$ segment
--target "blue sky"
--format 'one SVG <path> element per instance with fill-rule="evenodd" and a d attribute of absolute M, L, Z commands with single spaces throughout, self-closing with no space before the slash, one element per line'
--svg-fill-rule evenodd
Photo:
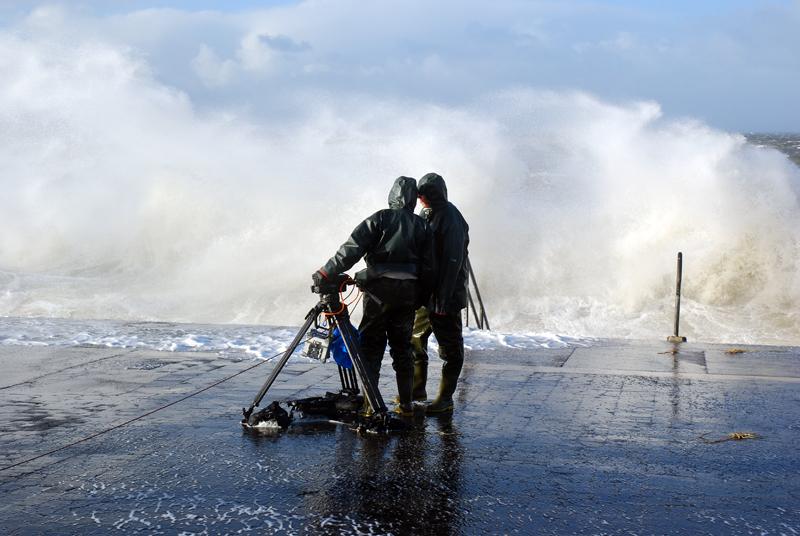
<path fill-rule="evenodd" d="M 800 0 L 671 2 L 595 1 L 572 2 L 501 0 L 494 2 L 368 2 L 321 0 L 302 2 L 272 1 L 139 1 L 44 3 L 28 1 L 4 2 L 0 14 L 5 31 L 36 41 L 60 41 L 70 47 L 85 42 L 106 42 L 142 59 L 162 82 L 185 92 L 198 107 L 244 107 L 256 114 L 274 114 L 287 108 L 286 101 L 301 92 L 320 92 L 336 96 L 365 94 L 382 99 L 409 99 L 455 106 L 508 88 L 585 91 L 610 102 L 656 101 L 669 117 L 693 117 L 719 128 L 740 131 L 800 131 L 800 108 L 795 101 L 800 89 Z"/>

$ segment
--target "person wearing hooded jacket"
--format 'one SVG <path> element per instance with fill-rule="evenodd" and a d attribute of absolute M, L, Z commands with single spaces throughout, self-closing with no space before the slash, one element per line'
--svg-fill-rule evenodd
<path fill-rule="evenodd" d="M 431 227 L 434 238 L 434 261 L 436 268 L 432 293 L 427 304 L 416 312 L 412 340 L 414 356 L 414 385 L 412 393 L 413 400 L 427 400 L 426 388 L 428 365 L 427 343 L 432 332 L 439 343 L 439 356 L 444 361 L 438 395 L 426 408 L 426 413 L 433 414 L 453 411 L 453 397 L 463 364 L 464 352 L 461 310 L 467 306 L 467 281 L 468 275 L 467 260 L 469 240 L 469 227 L 459 210 L 447 200 L 447 189 L 444 179 L 436 173 L 428 173 L 419 180 L 418 187 L 420 200 L 425 208 L 424 213 Z"/>
<path fill-rule="evenodd" d="M 411 340 L 415 311 L 422 297 L 429 292 L 433 274 L 433 243 L 431 230 L 423 218 L 414 214 L 417 198 L 416 179 L 402 176 L 395 180 L 388 197 L 389 208 L 377 211 L 359 224 L 334 255 L 311 278 L 325 278 L 344 273 L 364 257 L 367 265 L 362 321 L 359 327 L 362 353 L 372 379 L 377 383 L 382 359 L 388 341 L 397 383 L 399 404 L 396 411 L 404 416 L 412 414 L 413 357 L 411 347 Z"/>

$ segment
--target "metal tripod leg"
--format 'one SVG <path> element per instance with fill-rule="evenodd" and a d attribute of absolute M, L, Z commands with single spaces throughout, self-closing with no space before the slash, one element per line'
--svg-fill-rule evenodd
<path fill-rule="evenodd" d="M 346 374 L 349 379 L 349 383 L 352 387 L 356 394 L 360 393 L 355 371 L 353 368 L 346 370 Z"/>
<path fill-rule="evenodd" d="M 367 369 L 366 364 L 360 351 L 357 336 L 354 332 L 347 315 L 337 315 L 333 317 L 339 331 L 342 335 L 345 346 L 361 381 L 365 397 L 368 401 L 373 412 L 377 414 L 386 414 L 387 408 L 383 400 L 377 385 L 373 381 Z"/>
<path fill-rule="evenodd" d="M 354 394 L 359 394 L 359 388 L 356 380 L 353 374 L 352 369 L 346 369 L 338 365 L 337 366 L 341 384 L 343 390 L 348 391 Z"/>
<path fill-rule="evenodd" d="M 279 361 L 273 369 L 270 375 L 257 394 L 254 400 L 248 409 L 243 411 L 245 419 L 248 419 L 254 408 L 259 405 L 265 395 L 307 332 L 322 309 L 320 303 L 309 311 L 304 324 L 300 329 L 295 337 Z"/>

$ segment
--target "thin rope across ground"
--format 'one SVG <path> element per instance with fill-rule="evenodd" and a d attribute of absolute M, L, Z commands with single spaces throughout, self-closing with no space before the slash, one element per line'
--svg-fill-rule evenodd
<path fill-rule="evenodd" d="M 283 353 L 283 351 L 236 373 L 215 382 L 199 390 L 186 395 L 179 399 L 168 403 L 143 414 L 113 426 L 44 453 L 0 468 L 0 472 L 14 468 L 51 455 L 118 429 L 191 398 L 266 363 Z"/>

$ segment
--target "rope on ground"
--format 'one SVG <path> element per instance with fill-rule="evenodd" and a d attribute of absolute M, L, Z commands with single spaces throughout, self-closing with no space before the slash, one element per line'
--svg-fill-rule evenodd
<path fill-rule="evenodd" d="M 724 442 L 729 441 L 737 441 L 749 439 L 759 439 L 762 437 L 756 433 L 748 432 L 735 432 L 729 434 L 723 438 L 713 440 L 707 439 L 705 436 L 708 434 L 704 434 L 698 437 L 705 443 L 710 444 L 715 444 Z"/>
<path fill-rule="evenodd" d="M 0 468 L 0 472 L 20 466 L 64 450 L 97 437 L 118 429 L 191 398 L 234 378 L 268 362 L 278 356 L 284 354 L 281 352 L 229 376 L 215 382 L 201 389 L 184 396 L 177 400 L 168 403 L 143 414 L 113 426 L 44 453 Z"/>

